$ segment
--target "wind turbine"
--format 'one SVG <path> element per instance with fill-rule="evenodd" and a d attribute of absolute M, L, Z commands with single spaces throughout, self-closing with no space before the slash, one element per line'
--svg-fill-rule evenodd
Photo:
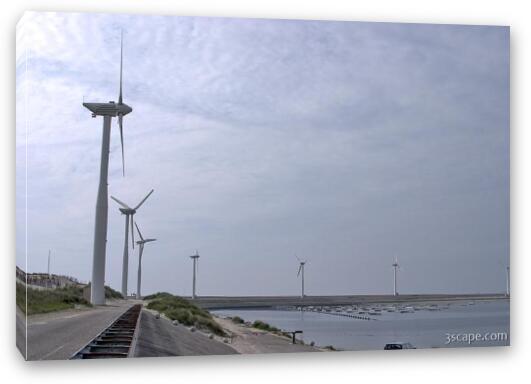
<path fill-rule="evenodd" d="M 396 257 L 395 256 L 395 260 L 393 264 L 392 264 L 394 271 L 394 296 L 398 296 L 397 285 L 397 270 L 400 269 L 400 266 Z"/>
<path fill-rule="evenodd" d="M 134 250 L 134 227 L 133 229 L 134 216 L 136 212 L 140 207 L 154 191 L 153 188 L 136 207 L 132 208 L 127 205 L 113 196 L 110 197 L 119 204 L 123 208 L 119 208 L 120 212 L 125 216 L 125 236 L 123 256 L 122 277 L 122 294 L 124 298 L 127 298 L 128 270 L 128 241 L 129 227 L 131 231 L 132 246 Z"/>
<path fill-rule="evenodd" d="M 506 269 L 506 296 L 509 297 L 510 295 L 510 266 L 507 266 Z"/>
<path fill-rule="evenodd" d="M 141 240 L 140 240 L 136 242 L 139 246 L 139 262 L 138 266 L 137 285 L 136 299 L 141 299 L 141 265 L 144 246 L 146 243 L 156 241 L 156 239 L 144 239 L 142 235 L 136 222 L 135 221 L 135 225 L 137 229 L 139 236 Z"/>
<path fill-rule="evenodd" d="M 304 268 L 307 261 L 301 261 L 297 256 L 297 258 L 299 261 L 299 267 L 297 275 L 298 278 L 300 274 L 301 276 L 301 297 L 303 300 L 305 296 L 304 287 L 305 289 L 304 282 L 305 284 L 304 277 Z"/>
<path fill-rule="evenodd" d="M 91 303 L 97 305 L 101 305 L 105 303 L 104 281 L 105 275 L 106 244 L 108 213 L 108 173 L 111 123 L 112 117 L 117 117 L 119 126 L 122 154 L 123 173 L 125 175 L 123 137 L 123 116 L 132 112 L 132 108 L 123 102 L 122 91 L 123 47 L 123 34 L 122 32 L 120 48 L 120 78 L 118 103 L 111 101 L 107 103 L 87 103 L 83 102 L 83 106 L 92 111 L 92 117 L 103 116 L 103 128 L 101 152 L 100 173 L 96 207 L 93 258 L 91 289 Z"/>
<path fill-rule="evenodd" d="M 195 255 L 190 256 L 190 257 L 193 261 L 193 278 L 192 295 L 192 299 L 195 299 L 196 297 L 196 279 L 197 265 L 199 257 L 200 257 L 197 250 L 196 251 Z"/>
<path fill-rule="evenodd" d="M 50 278 L 51 277 L 50 272 L 50 262 L 51 254 L 51 250 L 49 250 L 48 257 L 48 261 L 47 270 L 48 278 Z"/>

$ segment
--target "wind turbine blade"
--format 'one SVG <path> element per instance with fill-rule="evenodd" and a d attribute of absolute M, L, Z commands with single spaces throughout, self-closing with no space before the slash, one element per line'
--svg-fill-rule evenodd
<path fill-rule="evenodd" d="M 302 269 L 302 265 L 300 265 L 298 271 L 297 276 L 298 278 Z"/>
<path fill-rule="evenodd" d="M 119 91 L 119 95 L 118 104 L 122 104 L 122 81 L 123 61 L 123 30 L 121 30 L 121 36 L 120 63 L 120 76 Z"/>
<path fill-rule="evenodd" d="M 133 224 L 134 218 L 134 214 L 131 214 L 131 219 L 130 217 L 131 222 L 130 224 L 132 244 L 132 248 L 134 249 L 135 240 L 134 239 L 134 228 Z"/>
<path fill-rule="evenodd" d="M 111 196 L 111 200 L 112 199 L 115 201 L 124 208 L 129 209 L 131 209 L 128 205 L 119 200 L 113 196 Z"/>
<path fill-rule="evenodd" d="M 135 221 L 135 225 L 137 229 L 139 235 L 142 241 L 144 241 L 144 239 L 142 235 L 136 222 Z"/>
<path fill-rule="evenodd" d="M 125 176 L 125 166 L 124 149 L 123 130 L 123 115 L 120 114 L 118 117 L 118 121 L 120 134 L 121 145 L 122 163 L 123 176 Z"/>
<path fill-rule="evenodd" d="M 154 191 L 154 189 L 152 189 L 144 198 L 134 209 L 136 210 L 140 208 L 140 207 Z"/>

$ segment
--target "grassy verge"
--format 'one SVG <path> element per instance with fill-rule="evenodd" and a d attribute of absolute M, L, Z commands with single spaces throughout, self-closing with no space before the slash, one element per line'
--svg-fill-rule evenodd
<path fill-rule="evenodd" d="M 26 294 L 27 292 L 27 315 L 50 312 L 74 308 L 77 305 L 91 306 L 91 304 L 83 298 L 83 286 L 69 286 L 61 288 L 49 289 L 43 289 L 41 290 L 28 287 L 26 292 L 26 288 L 24 284 L 16 283 L 16 305 L 26 314 Z M 107 299 L 118 298 L 122 298 L 121 294 L 109 287 L 105 286 L 105 295 Z"/>
<path fill-rule="evenodd" d="M 69 287 L 46 290 L 39 290 L 31 288 L 27 288 L 27 315 L 50 312 L 72 308 L 77 304 L 80 305 L 90 305 L 87 301 L 83 299 L 82 287 Z M 26 288 L 23 284 L 17 283 L 16 290 L 16 302 L 20 309 L 26 313 Z"/>
<path fill-rule="evenodd" d="M 199 329 L 207 330 L 217 335 L 222 336 L 226 335 L 222 327 L 214 320 L 209 312 L 198 307 L 186 300 L 180 297 L 171 295 L 171 294 L 165 292 L 164 292 L 144 297 L 144 300 L 149 301 L 147 308 L 158 311 L 172 320 L 176 320 L 180 323 L 187 326 L 194 326 Z"/>
<path fill-rule="evenodd" d="M 237 316 L 235 316 L 231 318 L 232 322 L 236 324 L 243 324 L 244 322 L 244 321 L 241 317 Z"/>
<path fill-rule="evenodd" d="M 252 327 L 258 329 L 270 332 L 280 332 L 281 330 L 264 322 L 260 320 L 257 320 L 253 322 Z"/>
<path fill-rule="evenodd" d="M 115 290 L 108 286 L 105 286 L 105 295 L 106 299 L 123 299 L 123 295 L 119 292 Z"/>

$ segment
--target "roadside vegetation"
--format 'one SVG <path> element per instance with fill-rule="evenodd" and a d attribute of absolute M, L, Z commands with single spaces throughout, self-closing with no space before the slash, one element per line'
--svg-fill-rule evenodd
<path fill-rule="evenodd" d="M 22 311 L 28 315 L 38 314 L 74 308 L 77 305 L 92 306 L 83 296 L 83 285 L 73 285 L 61 288 L 47 289 L 36 289 L 31 287 L 27 287 L 21 283 L 16 283 L 16 304 Z M 115 299 L 122 298 L 121 294 L 109 287 L 105 286 L 105 296 L 109 299 Z M 26 295 L 27 297 L 27 314 L 26 311 Z"/>
<path fill-rule="evenodd" d="M 124 298 L 122 294 L 108 286 L 105 286 L 105 297 L 108 299 L 122 299 Z"/>
<path fill-rule="evenodd" d="M 241 317 L 237 316 L 235 316 L 231 318 L 232 322 L 236 324 L 243 324 L 244 322 L 244 321 Z"/>
<path fill-rule="evenodd" d="M 207 330 L 219 336 L 226 336 L 226 334 L 221 326 L 216 322 L 208 311 L 200 308 L 181 297 L 172 295 L 165 292 L 161 292 L 144 297 L 144 301 L 149 301 L 147 308 L 160 312 L 170 319 L 175 320 L 186 326 L 194 326 L 198 329 Z"/>
<path fill-rule="evenodd" d="M 16 288 L 16 301 L 17 305 L 23 312 L 29 315 L 40 313 L 44 313 L 67 309 L 74 308 L 75 305 L 82 305 L 91 306 L 83 297 L 82 292 L 82 288 L 73 286 L 69 287 L 52 289 L 46 289 L 40 290 L 32 288 L 27 288 L 27 313 L 26 312 L 26 289 L 25 284 L 17 283 Z"/>
<path fill-rule="evenodd" d="M 281 330 L 264 322 L 260 320 L 257 320 L 252 323 L 252 327 L 258 329 L 263 330 L 269 332 L 281 332 Z"/>

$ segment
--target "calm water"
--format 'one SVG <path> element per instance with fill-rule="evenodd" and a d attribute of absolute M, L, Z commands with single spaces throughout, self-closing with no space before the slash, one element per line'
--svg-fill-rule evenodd
<path fill-rule="evenodd" d="M 399 342 L 408 342 L 419 348 L 459 347 L 478 346 L 492 346 L 509 345 L 509 300 L 504 300 L 456 303 L 418 303 L 395 306 L 386 304 L 376 305 L 365 305 L 361 308 L 356 306 L 328 307 L 329 313 L 291 310 L 220 310 L 211 312 L 221 317 L 238 316 L 247 321 L 262 320 L 283 330 L 303 330 L 303 335 L 299 337 L 308 343 L 313 341 L 320 346 L 332 345 L 338 349 L 351 350 L 383 349 L 386 343 Z M 480 333 L 498 333 L 503 332 L 507 334 L 507 340 L 476 341 L 471 343 L 460 341 L 447 344 L 447 334 L 459 334 L 461 339 L 463 334 Z M 368 317 L 372 320 L 363 320 L 335 315 L 333 313 Z M 400 310 L 409 312 L 400 314 Z"/>

